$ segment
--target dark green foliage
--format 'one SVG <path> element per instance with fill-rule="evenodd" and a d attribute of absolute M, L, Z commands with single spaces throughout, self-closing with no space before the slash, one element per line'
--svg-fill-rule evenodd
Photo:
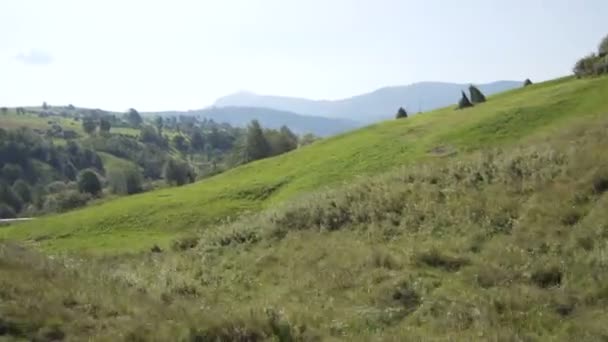
<path fill-rule="evenodd" d="M 15 194 L 17 194 L 23 203 L 31 203 L 32 201 L 32 194 L 31 189 L 27 182 L 21 179 L 19 179 L 13 184 L 12 189 L 13 190 Z"/>
<path fill-rule="evenodd" d="M 91 199 L 91 195 L 88 193 L 84 193 L 74 190 L 66 190 L 61 192 L 47 196 L 44 201 L 43 208 L 43 212 L 63 212 L 81 207 L 86 205 L 89 200 Z"/>
<path fill-rule="evenodd" d="M 111 121 L 105 118 L 101 118 L 99 124 L 99 129 L 101 133 L 109 133 L 111 129 Z"/>
<path fill-rule="evenodd" d="M 8 108 L 6 107 L 1 107 L 0 110 L 4 116 L 5 115 L 8 113 Z"/>
<path fill-rule="evenodd" d="M 17 213 L 21 211 L 23 204 L 22 200 L 19 197 L 13 190 L 11 187 L 4 183 L 0 183 L 0 203 L 3 203 L 9 206 Z"/>
<path fill-rule="evenodd" d="M 473 85 L 469 85 L 469 90 L 471 98 L 471 102 L 474 104 L 482 103 L 486 101 L 485 95 L 476 87 Z"/>
<path fill-rule="evenodd" d="M 543 268 L 536 271 L 532 274 L 531 279 L 533 283 L 542 288 L 546 288 L 557 287 L 561 285 L 563 276 L 561 270 L 555 266 L 551 266 L 553 267 Z"/>
<path fill-rule="evenodd" d="M 163 117 L 159 116 L 157 117 L 156 117 L 154 122 L 157 129 L 157 131 L 158 135 L 162 136 L 162 131 L 164 126 L 164 122 Z"/>
<path fill-rule="evenodd" d="M 144 125 L 146 126 L 141 127 L 140 131 L 139 140 L 146 144 L 152 144 L 162 148 L 167 148 L 167 142 L 163 136 L 159 134 L 153 127 L 149 125 Z"/>
<path fill-rule="evenodd" d="M 165 180 L 168 184 L 180 186 L 185 184 L 194 182 L 196 176 L 194 172 L 187 163 L 173 159 L 169 159 L 166 163 L 164 169 L 164 174 Z"/>
<path fill-rule="evenodd" d="M 396 115 L 396 119 L 407 118 L 408 116 L 407 112 L 406 111 L 403 107 L 400 107 Z"/>
<path fill-rule="evenodd" d="M 192 150 L 196 152 L 200 152 L 204 150 L 205 144 L 205 140 L 202 133 L 198 130 L 195 130 L 192 134 L 190 139 L 190 143 Z"/>
<path fill-rule="evenodd" d="M 23 168 L 18 164 L 16 164 L 8 163 L 4 165 L 0 171 L 0 174 L 3 180 L 4 180 L 9 184 L 11 184 L 21 177 L 23 176 Z"/>
<path fill-rule="evenodd" d="M 88 169 L 80 172 L 78 176 L 78 190 L 82 193 L 86 193 L 90 194 L 94 196 L 98 195 L 102 189 L 101 183 L 97 174 L 92 170 Z"/>
<path fill-rule="evenodd" d="M 97 125 L 97 123 L 92 118 L 88 117 L 83 119 L 82 124 L 83 130 L 88 134 L 92 134 L 95 132 Z"/>
<path fill-rule="evenodd" d="M 16 213 L 14 209 L 10 206 L 4 203 L 1 203 L 0 201 L 0 219 L 7 219 L 14 218 L 16 217 Z M 1 332 L 0 335 L 2 335 Z"/>
<path fill-rule="evenodd" d="M 581 77 L 589 76 L 594 74 L 594 67 L 595 63 L 599 60 L 598 56 L 594 54 L 589 55 L 584 57 L 577 61 L 574 67 L 573 71 L 576 76 L 580 78 Z"/>
<path fill-rule="evenodd" d="M 578 77 L 595 76 L 599 75 L 608 74 L 608 35 L 599 43 L 597 54 L 593 53 L 582 58 L 576 63 L 573 69 L 574 74 Z"/>
<path fill-rule="evenodd" d="M 473 107 L 473 105 L 469 100 L 463 90 L 462 95 L 462 96 L 458 104 L 458 109 L 463 109 L 471 107 Z"/>
<path fill-rule="evenodd" d="M 247 162 L 256 160 L 268 157 L 271 153 L 271 148 L 258 121 L 254 119 L 250 124 L 248 128 L 246 140 L 245 145 L 245 161 Z"/>
<path fill-rule="evenodd" d="M 179 134 L 172 137 L 172 145 L 179 151 L 183 153 L 187 152 L 189 147 L 188 146 L 188 142 L 185 137 Z"/>
<path fill-rule="evenodd" d="M 270 146 L 271 151 L 270 156 L 274 156 L 282 154 L 288 152 L 297 148 L 298 144 L 298 137 L 285 126 L 284 126 L 279 130 L 267 130 L 263 133 Z"/>
<path fill-rule="evenodd" d="M 118 194 L 133 194 L 141 192 L 143 189 L 143 178 L 140 172 L 135 168 L 125 168 L 127 169 L 116 170 L 108 174 L 108 179 L 110 186 L 112 192 Z"/>
<path fill-rule="evenodd" d="M 138 112 L 138 111 L 133 108 L 131 108 L 126 115 L 127 119 L 127 120 L 131 126 L 138 129 L 143 122 L 143 120 Z"/>
<path fill-rule="evenodd" d="M 532 85 L 533 83 L 530 79 L 526 79 L 523 84 L 524 88 L 525 87 Z"/>

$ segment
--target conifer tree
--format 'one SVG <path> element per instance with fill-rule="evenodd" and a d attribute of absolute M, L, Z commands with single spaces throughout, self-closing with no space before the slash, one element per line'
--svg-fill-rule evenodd
<path fill-rule="evenodd" d="M 254 120 L 249 124 L 246 140 L 245 153 L 245 157 L 246 161 L 252 161 L 264 158 L 269 156 L 271 152 L 270 146 L 258 121 Z"/>

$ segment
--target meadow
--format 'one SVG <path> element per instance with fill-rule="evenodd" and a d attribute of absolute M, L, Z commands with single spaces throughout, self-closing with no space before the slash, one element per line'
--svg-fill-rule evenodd
<path fill-rule="evenodd" d="M 576 79 L 563 78 L 490 97 L 489 101 L 467 110 L 456 111 L 451 108 L 420 114 L 404 120 L 387 121 L 345 134 L 326 139 L 284 155 L 254 162 L 187 186 L 160 190 L 111 201 L 64 214 L 47 217 L 0 232 L 0 237 L 23 241 L 49 251 L 84 251 L 95 254 L 131 253 L 146 250 L 155 244 L 167 248 L 175 238 L 197 232 L 227 220 L 233 220 L 241 214 L 256 212 L 299 197 L 312 191 L 334 188 L 367 176 L 371 177 L 394 168 L 437 159 L 457 158 L 477 150 L 525 143 L 552 134 L 581 120 L 590 120 L 608 112 L 608 104 L 603 100 L 608 88 L 607 78 Z"/>

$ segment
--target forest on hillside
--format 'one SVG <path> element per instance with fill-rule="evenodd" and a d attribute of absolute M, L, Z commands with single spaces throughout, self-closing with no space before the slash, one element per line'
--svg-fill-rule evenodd
<path fill-rule="evenodd" d="M 265 129 L 254 119 L 247 128 L 234 127 L 228 124 L 191 116 L 145 117 L 133 108 L 125 113 L 114 113 L 96 109 L 83 109 L 72 106 L 52 106 L 44 102 L 41 107 L 0 108 L 0 179 L 0 219 L 67 211 L 106 197 L 133 194 L 164 186 L 180 186 L 255 160 L 282 154 L 314 141 L 317 137 L 310 135 L 298 136 L 285 126 L 278 129 Z"/>

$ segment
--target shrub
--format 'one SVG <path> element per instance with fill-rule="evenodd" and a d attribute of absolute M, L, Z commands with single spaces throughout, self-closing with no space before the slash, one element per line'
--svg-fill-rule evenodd
<path fill-rule="evenodd" d="M 32 201 L 32 195 L 30 186 L 23 180 L 19 179 L 13 184 L 12 189 L 15 193 L 19 196 L 23 203 L 31 203 Z"/>
<path fill-rule="evenodd" d="M 608 191 L 608 170 L 599 170 L 594 176 L 592 182 L 593 191 L 597 194 L 601 194 L 607 191 Z"/>
<path fill-rule="evenodd" d="M 67 190 L 69 188 L 69 184 L 66 183 L 62 181 L 57 181 L 49 183 L 46 187 L 46 191 L 50 193 L 56 193 Z"/>
<path fill-rule="evenodd" d="M 21 211 L 23 204 L 22 200 L 19 197 L 13 190 L 13 189 L 6 184 L 0 183 L 0 203 L 4 203 L 9 206 L 17 213 Z"/>
<path fill-rule="evenodd" d="M 84 206 L 91 198 L 90 194 L 86 193 L 82 193 L 74 190 L 68 190 L 53 195 L 47 196 L 43 205 L 43 210 L 46 212 L 61 212 L 73 209 Z"/>
<path fill-rule="evenodd" d="M 141 192 L 143 188 L 142 184 L 143 182 L 141 173 L 135 168 L 127 168 L 120 170 L 115 170 L 109 173 L 108 176 L 111 192 L 118 194 L 133 194 Z"/>
<path fill-rule="evenodd" d="M 11 184 L 21 177 L 23 174 L 23 169 L 20 165 L 16 164 L 6 164 L 2 167 L 1 171 L 1 175 L 0 175 L 4 180 L 10 184 Z"/>
<path fill-rule="evenodd" d="M 574 67 L 573 71 L 576 76 L 580 78 L 581 77 L 589 76 L 594 74 L 594 67 L 595 63 L 599 60 L 598 56 L 594 54 L 589 55 L 584 57 L 577 61 Z"/>
<path fill-rule="evenodd" d="M 419 253 L 415 255 L 415 261 L 420 264 L 424 264 L 431 267 L 443 269 L 443 270 L 452 272 L 457 271 L 462 267 L 467 265 L 470 263 L 467 259 L 448 256 L 441 254 L 437 249 L 431 249 L 430 251 Z"/>
<path fill-rule="evenodd" d="M 187 236 L 174 241 L 172 245 L 172 249 L 175 251 L 184 251 L 196 247 L 199 241 L 198 237 L 191 236 Z"/>
<path fill-rule="evenodd" d="M 98 195 L 101 191 L 102 187 L 101 188 L 101 183 L 98 176 L 93 170 L 88 169 L 80 172 L 78 176 L 78 190 L 82 193 L 86 193 L 90 194 L 94 196 Z"/>
<path fill-rule="evenodd" d="M 173 159 L 169 159 L 165 165 L 164 170 L 164 174 L 165 180 L 168 184 L 172 185 L 176 185 L 180 186 L 185 184 L 194 182 L 196 176 L 194 172 L 187 163 L 179 161 Z"/>
<path fill-rule="evenodd" d="M 15 210 L 10 206 L 6 204 L 2 203 L 0 203 L 0 218 L 2 219 L 15 218 L 16 216 Z"/>
<path fill-rule="evenodd" d="M 533 83 L 529 78 L 525 80 L 523 84 L 524 88 L 525 87 L 529 86 L 533 84 Z"/>
<path fill-rule="evenodd" d="M 551 267 L 539 269 L 532 274 L 531 279 L 533 283 L 542 288 L 559 287 L 562 281 L 562 273 L 560 269 L 556 266 L 551 266 Z"/>

